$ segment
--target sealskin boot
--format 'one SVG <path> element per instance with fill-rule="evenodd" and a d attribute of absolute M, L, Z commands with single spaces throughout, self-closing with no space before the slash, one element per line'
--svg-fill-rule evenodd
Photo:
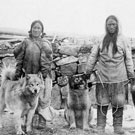
<path fill-rule="evenodd" d="M 101 135 L 103 135 L 105 133 L 106 119 L 107 112 L 108 108 L 108 106 L 99 106 L 98 104 L 97 109 L 97 130 L 96 128 L 95 132 Z"/>
<path fill-rule="evenodd" d="M 114 108 L 113 106 L 112 110 L 113 116 L 113 121 L 114 133 L 117 134 L 124 134 L 125 133 L 122 127 L 123 117 L 123 107 L 119 108 Z"/>

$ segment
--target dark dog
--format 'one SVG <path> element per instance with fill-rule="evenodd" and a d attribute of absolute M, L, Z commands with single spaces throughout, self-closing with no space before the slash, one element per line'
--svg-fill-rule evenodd
<path fill-rule="evenodd" d="M 84 130 L 89 130 L 89 123 L 91 119 L 91 102 L 89 96 L 89 90 L 87 86 L 87 79 L 86 75 L 82 75 L 78 74 L 80 75 L 75 75 L 71 77 L 69 77 L 69 88 L 67 100 L 66 112 L 65 115 L 66 119 L 69 124 L 71 129 L 78 128 L 82 128 Z"/>

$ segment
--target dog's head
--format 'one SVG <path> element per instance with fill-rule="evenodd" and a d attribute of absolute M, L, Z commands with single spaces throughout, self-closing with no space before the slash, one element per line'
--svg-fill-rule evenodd
<path fill-rule="evenodd" d="M 44 88 L 44 83 L 43 82 L 42 75 L 40 74 L 28 74 L 24 77 L 26 77 L 26 81 L 25 92 L 26 96 L 27 94 L 30 95 L 36 95 L 34 96 L 39 95 L 40 91 Z"/>
<path fill-rule="evenodd" d="M 87 79 L 85 75 L 83 74 L 84 75 L 77 74 L 79 75 L 74 75 L 69 78 L 69 85 L 71 89 L 86 89 L 87 87 Z"/>

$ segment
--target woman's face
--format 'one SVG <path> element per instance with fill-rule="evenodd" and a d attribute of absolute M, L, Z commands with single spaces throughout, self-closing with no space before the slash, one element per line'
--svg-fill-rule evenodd
<path fill-rule="evenodd" d="M 42 27 L 39 23 L 35 23 L 32 28 L 32 36 L 36 38 L 40 37 L 42 32 Z"/>
<path fill-rule="evenodd" d="M 111 19 L 108 19 L 107 23 L 106 26 L 107 24 L 107 29 L 110 34 L 114 34 L 116 32 L 117 28 L 117 22 L 113 19 L 109 18 Z"/>

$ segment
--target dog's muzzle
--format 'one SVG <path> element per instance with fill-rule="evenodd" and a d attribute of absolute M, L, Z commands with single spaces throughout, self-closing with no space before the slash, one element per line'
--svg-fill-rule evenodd
<path fill-rule="evenodd" d="M 39 89 L 38 88 L 34 88 L 36 89 L 33 89 L 33 94 L 35 94 L 35 95 L 39 93 Z"/>
<path fill-rule="evenodd" d="M 36 95 L 38 93 L 37 89 L 35 89 L 34 92 Z"/>

